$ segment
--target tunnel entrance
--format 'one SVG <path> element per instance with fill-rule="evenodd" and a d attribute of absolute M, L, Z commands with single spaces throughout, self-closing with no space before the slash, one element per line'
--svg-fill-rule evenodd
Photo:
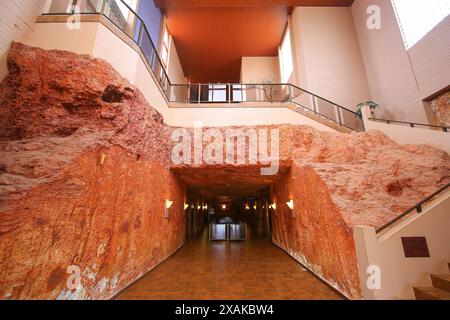
<path fill-rule="evenodd" d="M 222 240 L 231 241 L 246 241 L 251 233 L 266 237 L 271 237 L 271 210 L 269 210 L 270 199 L 270 190 L 269 186 L 252 190 L 243 190 L 237 191 L 235 186 L 229 184 L 224 191 L 217 194 L 215 190 L 209 190 L 193 188 L 189 188 L 187 194 L 188 203 L 186 211 L 186 239 L 190 240 L 206 229 L 207 229 L 209 241 L 218 241 Z"/>
<path fill-rule="evenodd" d="M 244 167 L 178 168 L 172 170 L 183 182 L 187 186 L 185 207 L 186 221 L 186 240 L 191 240 L 207 229 L 208 240 L 213 241 L 223 240 L 244 241 L 249 237 L 256 236 L 270 239 L 272 231 L 272 210 L 270 210 L 271 200 L 271 186 L 280 174 L 286 173 L 289 169 L 288 167 L 282 168 L 278 175 L 267 176 L 261 175 L 259 166 L 246 166 Z M 214 226 L 219 224 L 224 226 Z"/>
<path fill-rule="evenodd" d="M 288 191 L 293 180 L 291 165 L 280 167 L 278 174 L 269 176 L 261 175 L 260 166 L 225 166 L 177 167 L 170 170 L 182 182 L 185 192 L 184 199 L 186 231 L 186 242 L 175 254 L 121 293 L 117 299 L 196 299 L 219 300 L 236 299 L 240 300 L 253 299 L 271 300 L 276 299 L 341 299 L 341 296 L 311 273 L 294 259 L 279 244 L 281 238 L 292 237 L 291 230 L 285 226 L 293 224 L 293 218 L 287 214 L 287 205 L 281 202 L 291 196 Z M 227 223 L 226 232 L 232 233 L 231 225 L 247 225 L 248 231 L 246 240 L 210 240 L 209 235 L 209 225 L 222 222 Z M 274 210 L 273 206 L 278 199 L 279 206 Z"/>

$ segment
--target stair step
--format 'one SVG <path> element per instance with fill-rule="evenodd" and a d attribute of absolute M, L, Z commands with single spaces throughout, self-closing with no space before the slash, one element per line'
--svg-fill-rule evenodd
<path fill-rule="evenodd" d="M 450 293 L 450 274 L 432 274 L 431 276 L 431 280 L 434 287 Z"/>
<path fill-rule="evenodd" d="M 450 293 L 433 287 L 415 287 L 413 288 L 416 299 L 417 300 L 450 300 Z"/>

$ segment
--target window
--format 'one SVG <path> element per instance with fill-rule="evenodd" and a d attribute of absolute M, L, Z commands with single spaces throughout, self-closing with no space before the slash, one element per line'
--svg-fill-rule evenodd
<path fill-rule="evenodd" d="M 392 0 L 392 2 L 402 34 L 406 49 L 409 49 L 420 40 L 438 24 L 450 14 L 450 0 Z"/>
<path fill-rule="evenodd" d="M 135 6 L 134 0 L 123 0 L 123 2 L 121 0 L 116 0 L 116 2 L 122 14 L 125 19 L 128 19 L 130 11 L 127 6 L 122 3 L 125 2 L 130 8 L 134 8 Z"/>
<path fill-rule="evenodd" d="M 227 90 L 228 86 L 226 85 L 209 85 L 209 97 L 208 101 L 211 102 L 226 102 L 227 100 Z"/>
<path fill-rule="evenodd" d="M 291 39 L 289 29 L 287 29 L 287 30 L 282 41 L 280 52 L 281 74 L 281 79 L 283 83 L 288 83 L 291 76 L 292 76 L 293 70 L 293 59 L 292 54 Z"/>
<path fill-rule="evenodd" d="M 162 52 L 161 56 L 163 65 L 166 70 L 168 69 L 169 58 L 170 48 L 170 35 L 166 25 L 164 32 L 162 48 Z"/>

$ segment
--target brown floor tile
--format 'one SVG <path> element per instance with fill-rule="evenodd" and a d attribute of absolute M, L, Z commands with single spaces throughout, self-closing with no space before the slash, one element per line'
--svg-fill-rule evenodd
<path fill-rule="evenodd" d="M 283 251 L 272 244 L 269 240 L 253 236 L 246 242 L 208 242 L 206 232 L 204 234 L 190 241 L 173 256 L 119 294 L 117 299 L 122 300 L 179 300 L 183 299 L 192 300 L 233 300 L 240 299 L 257 300 L 266 299 L 270 300 L 291 299 L 299 300 L 306 299 L 341 299 L 343 298 L 307 271 Z"/>

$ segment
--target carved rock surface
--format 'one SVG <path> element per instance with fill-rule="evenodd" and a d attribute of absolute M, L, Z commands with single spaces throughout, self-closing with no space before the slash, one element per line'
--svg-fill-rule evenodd
<path fill-rule="evenodd" d="M 280 208 L 273 217 L 273 241 L 350 297 L 359 298 L 360 292 L 352 230 L 355 224 L 380 226 L 449 181 L 450 163 L 447 153 L 425 146 L 400 146 L 379 132 L 347 134 L 320 132 L 310 127 L 290 125 L 259 127 L 253 129 L 277 128 L 280 133 L 281 172 L 274 177 L 260 176 L 259 165 L 177 165 L 171 162 L 172 134 L 177 128 L 166 126 L 161 115 L 149 106 L 139 91 L 118 75 L 110 65 L 101 60 L 60 51 L 46 51 L 17 44 L 12 45 L 8 61 L 10 74 L 0 85 L 0 298 L 20 299 L 35 298 L 55 299 L 86 298 L 110 298 L 174 252 L 184 242 L 185 220 L 183 209 L 186 183 L 195 183 L 204 187 L 230 183 L 234 184 L 271 185 L 272 196 Z M 80 269 L 80 285 L 75 289 L 67 287 L 74 279 L 70 265 Z M 168 219 L 163 218 L 164 199 L 175 200 Z M 283 204 L 291 197 L 296 203 L 295 218 Z M 224 134 L 227 128 L 219 128 Z"/>
<path fill-rule="evenodd" d="M 184 241 L 185 217 L 183 211 L 184 185 L 169 171 L 166 131 L 160 114 L 148 106 L 140 93 L 122 78 L 105 62 L 67 52 L 49 51 L 13 44 L 8 61 L 10 74 L 0 85 L 0 299 L 103 299 L 111 297 L 172 254 Z M 164 219 L 164 203 L 167 198 L 175 200 L 168 219 Z"/>

